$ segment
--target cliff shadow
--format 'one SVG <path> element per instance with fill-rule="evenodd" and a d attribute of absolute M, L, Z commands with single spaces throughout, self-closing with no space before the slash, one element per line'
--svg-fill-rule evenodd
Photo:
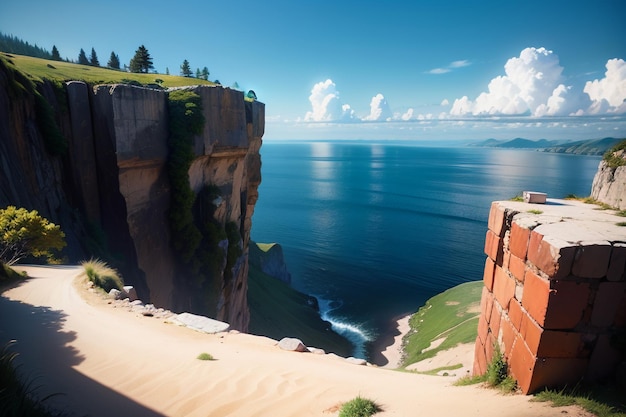
<path fill-rule="evenodd" d="M 52 309 L 46 306 L 37 306 L 9 299 L 4 294 L 7 289 L 21 285 L 21 283 L 13 283 L 0 288 L 0 303 L 0 347 L 6 347 L 7 351 L 18 355 L 12 363 L 27 392 L 35 399 L 43 400 L 42 405 L 49 410 L 60 412 L 62 416 L 88 415 L 95 416 L 131 415 L 136 416 L 162 416 L 160 414 L 83 375 L 73 368 L 87 358 L 70 345 L 77 337 L 76 332 L 63 330 L 62 326 L 66 319 L 66 314 L 62 311 Z M 5 408 L 12 409 L 13 404 L 4 402 L 5 397 L 0 407 L 0 414 L 4 415 Z"/>

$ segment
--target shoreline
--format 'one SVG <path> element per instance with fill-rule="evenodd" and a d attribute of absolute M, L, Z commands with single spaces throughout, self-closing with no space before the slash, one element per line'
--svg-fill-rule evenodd
<path fill-rule="evenodd" d="M 404 337 L 410 330 L 409 319 L 415 313 L 408 313 L 397 316 L 391 320 L 387 331 L 372 344 L 373 351 L 371 360 L 373 364 L 381 367 L 393 369 L 398 368 L 401 364 L 403 354 L 402 347 L 402 342 Z"/>

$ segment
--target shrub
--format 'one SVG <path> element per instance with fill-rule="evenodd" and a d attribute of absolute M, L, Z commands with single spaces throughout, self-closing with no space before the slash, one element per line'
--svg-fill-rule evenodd
<path fill-rule="evenodd" d="M 513 392 L 516 388 L 516 382 L 512 377 L 508 375 L 508 365 L 502 353 L 501 352 L 498 344 L 496 344 L 493 357 L 487 367 L 486 380 L 487 385 L 491 387 L 498 387 L 504 392 Z"/>
<path fill-rule="evenodd" d="M 197 356 L 197 359 L 204 361 L 212 361 L 216 359 L 210 354 L 205 352 L 204 352 Z"/>
<path fill-rule="evenodd" d="M 83 266 L 85 274 L 90 281 L 94 283 L 97 287 L 101 288 L 108 292 L 112 289 L 123 290 L 123 281 L 122 279 L 116 270 L 108 266 L 105 262 L 95 259 L 90 259 L 92 260 L 82 262 L 81 265 Z"/>
<path fill-rule="evenodd" d="M 350 401 L 344 404 L 341 408 L 339 413 L 339 417 L 368 417 L 373 415 L 383 410 L 379 405 L 371 400 L 358 396 Z"/>
<path fill-rule="evenodd" d="M 615 168 L 626 165 L 626 155 L 617 156 L 617 152 L 621 150 L 626 150 L 626 140 L 624 140 L 618 144 L 610 149 L 604 154 L 603 159 L 607 164 L 610 168 Z"/>

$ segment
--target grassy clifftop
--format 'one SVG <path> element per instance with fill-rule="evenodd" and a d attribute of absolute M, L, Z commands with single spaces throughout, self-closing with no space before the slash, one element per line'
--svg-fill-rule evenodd
<path fill-rule="evenodd" d="M 156 84 L 166 88 L 194 85 L 214 85 L 214 83 L 202 79 L 151 73 L 133 73 L 65 62 L 48 60 L 26 56 L 11 54 L 1 52 L 0 57 L 6 64 L 12 65 L 30 78 L 33 82 L 40 82 L 44 79 L 61 82 L 73 80 L 85 81 L 90 84 L 109 84 L 137 82 L 143 85 Z"/>

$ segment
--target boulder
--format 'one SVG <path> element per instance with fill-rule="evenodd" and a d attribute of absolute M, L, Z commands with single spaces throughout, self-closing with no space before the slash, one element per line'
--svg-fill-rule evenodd
<path fill-rule="evenodd" d="M 177 315 L 173 316 L 168 319 L 168 322 L 187 327 L 201 332 L 213 334 L 228 331 L 231 326 L 227 323 L 223 322 L 206 317 L 189 313 L 182 313 Z"/>
<path fill-rule="evenodd" d="M 285 337 L 279 341 L 278 345 L 281 349 L 289 351 L 304 352 L 308 352 L 307 348 L 302 342 L 302 341 L 296 338 L 289 338 Z"/>

